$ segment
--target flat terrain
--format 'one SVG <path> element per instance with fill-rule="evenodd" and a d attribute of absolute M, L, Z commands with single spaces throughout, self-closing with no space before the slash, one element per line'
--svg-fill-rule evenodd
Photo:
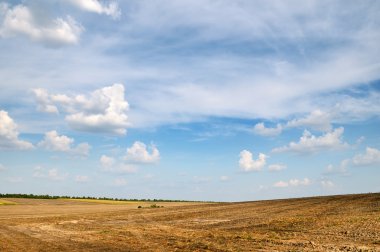
<path fill-rule="evenodd" d="M 232 203 L 156 203 L 164 208 L 148 208 L 152 203 L 131 202 L 117 203 L 97 201 L 65 200 L 0 199 L 0 222 L 0 251 L 380 251 L 380 194 L 371 194 L 336 196 L 267 201 Z M 138 210 L 137 205 L 147 206 Z"/>

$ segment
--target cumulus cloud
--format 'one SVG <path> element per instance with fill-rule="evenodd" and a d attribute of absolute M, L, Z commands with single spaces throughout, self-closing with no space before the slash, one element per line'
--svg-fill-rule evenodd
<path fill-rule="evenodd" d="M 21 4 L 11 7 L 5 3 L 0 3 L 0 37 L 11 37 L 19 35 L 23 35 L 34 41 L 38 41 L 50 46 L 58 46 L 78 43 L 80 34 L 83 30 L 82 26 L 77 23 L 72 17 L 68 16 L 65 18 L 57 18 L 48 22 L 44 23 L 37 19 L 32 10 L 26 6 Z"/>
<path fill-rule="evenodd" d="M 126 133 L 126 127 L 129 126 L 127 112 L 129 108 L 129 104 L 124 97 L 124 86 L 121 84 L 114 84 L 114 85 L 98 89 L 87 95 L 82 94 L 74 96 L 70 96 L 63 94 L 48 94 L 47 90 L 39 89 L 33 89 L 38 103 L 37 108 L 42 111 L 58 113 L 58 110 L 62 110 L 67 114 L 65 119 L 72 128 L 76 130 L 97 133 L 108 133 L 122 135 Z"/>
<path fill-rule="evenodd" d="M 117 2 L 111 2 L 110 1 L 108 5 L 106 5 L 97 0 L 69 0 L 69 3 L 85 11 L 92 12 L 99 14 L 104 14 L 110 16 L 115 19 L 119 18 L 121 14 L 121 11 L 118 6 Z"/>
<path fill-rule="evenodd" d="M 253 155 L 250 151 L 246 150 L 244 150 L 240 152 L 239 166 L 242 170 L 246 172 L 253 171 L 260 171 L 265 166 L 267 157 L 265 154 L 261 153 L 259 153 L 259 156 L 257 160 L 255 160 L 253 159 Z"/>
<path fill-rule="evenodd" d="M 50 151 L 54 151 L 63 152 L 76 155 L 84 156 L 88 156 L 91 146 L 87 143 L 81 143 L 74 147 L 73 145 L 74 141 L 75 140 L 64 135 L 58 135 L 57 131 L 53 130 L 53 131 L 46 132 L 44 138 L 41 142 L 38 143 L 38 146 Z"/>
<path fill-rule="evenodd" d="M 278 125 L 274 128 L 267 128 L 263 122 L 259 123 L 258 123 L 254 126 L 254 130 L 253 128 L 255 134 L 265 136 L 276 136 L 282 133 L 282 128 L 281 124 L 276 124 Z"/>
<path fill-rule="evenodd" d="M 299 142 L 290 142 L 289 145 L 273 149 L 272 152 L 278 153 L 279 152 L 286 152 L 309 153 L 313 153 L 325 150 L 329 150 L 340 149 L 347 147 L 349 145 L 345 142 L 343 142 L 342 137 L 344 130 L 343 126 L 332 131 L 328 132 L 321 136 L 317 137 L 311 134 L 309 131 L 305 130 L 302 137 L 300 138 Z"/>
<path fill-rule="evenodd" d="M 297 119 L 292 120 L 288 122 L 286 126 L 289 127 L 307 127 L 313 129 L 313 130 L 322 131 L 326 132 L 331 130 L 332 129 L 331 122 L 331 114 L 329 113 L 324 112 L 320 110 L 315 110 L 310 113 L 310 114 L 303 118 Z"/>
<path fill-rule="evenodd" d="M 41 166 L 37 166 L 34 168 L 33 177 L 38 178 L 43 178 L 55 181 L 62 181 L 66 179 L 68 175 L 68 173 L 60 173 L 58 169 L 55 168 L 47 170 Z"/>
<path fill-rule="evenodd" d="M 38 88 L 32 90 L 35 96 L 37 103 L 37 110 L 41 112 L 59 114 L 58 109 L 54 104 L 53 106 L 52 100 L 48 93 L 46 89 Z"/>
<path fill-rule="evenodd" d="M 288 181 L 279 181 L 277 182 L 272 186 L 277 187 L 290 187 L 307 186 L 311 184 L 311 183 L 310 179 L 306 178 L 302 179 L 304 180 L 294 179 L 292 179 Z"/>
<path fill-rule="evenodd" d="M 9 113 L 3 110 L 0 110 L 0 149 L 6 150 L 13 149 L 18 149 L 23 150 L 32 149 L 35 147 L 30 143 L 26 141 L 20 140 L 19 139 L 19 133 L 17 129 L 18 126 L 8 114 Z"/>
<path fill-rule="evenodd" d="M 150 152 L 149 154 L 148 148 L 144 143 L 137 141 L 135 142 L 134 142 L 132 146 L 129 148 L 127 150 L 126 156 L 123 158 L 127 161 L 137 163 L 154 163 L 158 162 L 160 158 L 160 154 L 158 149 L 153 145 L 150 145 L 151 154 Z"/>
<path fill-rule="evenodd" d="M 380 164 L 380 150 L 374 148 L 368 147 L 367 146 L 365 153 L 361 154 L 358 154 L 353 157 L 352 160 L 353 165 L 358 166 L 369 166 L 373 165 Z"/>
<path fill-rule="evenodd" d="M 279 171 L 283 170 L 287 168 L 287 166 L 283 164 L 271 164 L 270 166 L 269 164 L 268 170 L 271 171 Z"/>

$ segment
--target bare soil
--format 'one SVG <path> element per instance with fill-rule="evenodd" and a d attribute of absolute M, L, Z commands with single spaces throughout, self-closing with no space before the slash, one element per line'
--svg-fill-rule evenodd
<path fill-rule="evenodd" d="M 17 203 L 17 205 L 0 205 L 0 251 L 380 251 L 380 193 L 372 194 L 349 195 L 235 203 L 155 203 L 165 208 L 149 208 L 150 203 L 116 204 L 118 205 L 59 200 L 5 199 Z M 138 204 L 147 207 L 138 209 Z"/>

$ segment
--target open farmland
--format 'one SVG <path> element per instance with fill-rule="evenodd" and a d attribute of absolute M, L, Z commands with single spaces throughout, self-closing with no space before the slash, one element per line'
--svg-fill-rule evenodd
<path fill-rule="evenodd" d="M 0 199 L 0 251 L 380 251 L 380 194 L 367 194 L 320 197 L 280 200 L 232 203 L 156 202 L 164 208 L 150 208 L 151 202 L 133 202 L 115 203 L 92 200 L 74 200 Z M 138 209 L 139 204 L 142 208 Z"/>

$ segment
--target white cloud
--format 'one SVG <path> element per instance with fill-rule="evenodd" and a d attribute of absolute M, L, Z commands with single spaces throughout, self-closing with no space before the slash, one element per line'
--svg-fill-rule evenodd
<path fill-rule="evenodd" d="M 29 37 L 31 40 L 41 42 L 50 46 L 58 46 L 78 43 L 80 35 L 83 29 L 72 17 L 68 16 L 65 18 L 57 18 L 45 23 L 38 22 L 34 12 L 31 9 L 24 5 L 17 5 L 11 8 L 8 4 L 0 3 L 0 11 L 1 9 L 0 17 L 3 16 L 0 26 L 0 37 L 12 37 L 18 35 L 23 35 Z"/>
<path fill-rule="evenodd" d="M 157 148 L 153 145 L 149 146 L 150 153 L 147 146 L 143 143 L 139 141 L 135 141 L 130 148 L 127 148 L 127 152 L 124 156 L 117 159 L 106 155 L 102 155 L 99 160 L 101 165 L 102 170 L 106 172 L 121 173 L 134 173 L 138 171 L 138 164 L 150 164 L 157 163 L 160 159 L 160 153 Z"/>
<path fill-rule="evenodd" d="M 58 108 L 54 105 L 52 103 L 47 91 L 45 89 L 39 88 L 38 89 L 34 89 L 32 90 L 36 98 L 37 102 L 37 110 L 43 112 L 49 113 L 53 113 L 58 114 Z"/>
<path fill-rule="evenodd" d="M 119 187 L 127 185 L 127 181 L 123 178 L 116 178 L 115 180 L 114 178 L 113 185 L 117 186 L 121 186 Z"/>
<path fill-rule="evenodd" d="M 95 90 L 89 95 L 84 95 L 82 94 L 70 97 L 64 94 L 59 94 L 49 95 L 46 90 L 40 89 L 33 89 L 38 102 L 37 108 L 43 111 L 54 112 L 57 107 L 61 109 L 67 114 L 65 119 L 72 128 L 76 130 L 98 133 L 108 133 L 120 135 L 126 134 L 126 127 L 129 126 L 127 112 L 129 108 L 129 104 L 124 97 L 124 86 L 121 84 L 114 84 L 114 85 Z"/>
<path fill-rule="evenodd" d="M 304 180 L 293 179 L 289 180 L 289 186 L 299 186 L 301 185 L 306 186 L 311 184 L 311 181 L 307 178 L 302 179 Z"/>
<path fill-rule="evenodd" d="M 41 142 L 38 143 L 38 146 L 50 151 L 66 152 L 67 153 L 82 156 L 88 156 L 91 146 L 87 143 L 81 143 L 76 146 L 77 147 L 72 146 L 75 140 L 64 135 L 58 135 L 57 131 L 53 130 L 53 131 L 46 132 L 44 138 Z"/>
<path fill-rule="evenodd" d="M 89 177 L 85 175 L 78 175 L 75 177 L 75 181 L 79 183 L 84 183 L 89 181 Z"/>
<path fill-rule="evenodd" d="M 315 130 L 322 131 L 326 132 L 331 130 L 332 128 L 331 123 L 330 123 L 332 118 L 330 114 L 322 111 L 320 110 L 315 110 L 310 113 L 310 114 L 303 118 L 297 119 L 292 120 L 288 122 L 286 126 L 289 127 L 308 127 Z"/>
<path fill-rule="evenodd" d="M 55 181 L 62 181 L 66 179 L 68 175 L 68 173 L 60 173 L 58 169 L 55 168 L 47 170 L 45 169 L 41 166 L 36 166 L 33 170 L 33 177 L 38 178 L 43 178 Z"/>
<path fill-rule="evenodd" d="M 60 181 L 64 180 L 68 175 L 67 173 L 63 174 L 60 174 L 58 170 L 59 169 L 52 169 L 48 170 L 47 174 L 47 178 L 51 180 L 55 180 Z"/>
<path fill-rule="evenodd" d="M 17 130 L 17 125 L 13 120 L 8 114 L 9 113 L 3 110 L 0 110 L 0 149 L 6 150 L 9 149 L 19 149 L 23 150 L 32 149 L 35 147 L 32 144 L 26 141 L 20 140 L 18 139 L 19 133 Z"/>
<path fill-rule="evenodd" d="M 326 175 L 334 174 L 349 175 L 347 168 L 351 161 L 350 159 L 345 159 L 340 162 L 339 166 L 335 167 L 334 165 L 330 164 L 326 167 L 326 171 L 323 173 Z"/>
<path fill-rule="evenodd" d="M 289 185 L 289 183 L 287 182 L 281 181 L 276 182 L 273 186 L 276 187 L 288 187 Z"/>
<path fill-rule="evenodd" d="M 102 155 L 99 160 L 100 162 L 102 171 L 106 172 L 119 173 L 123 174 L 124 173 L 136 173 L 138 169 L 138 168 L 135 164 L 125 163 L 121 161 L 118 162 L 115 158 L 107 156 L 108 155 Z"/>
<path fill-rule="evenodd" d="M 282 133 L 282 127 L 279 123 L 275 128 L 266 128 L 263 122 L 259 123 L 257 123 L 254 127 L 254 133 L 259 135 L 266 136 L 276 136 Z"/>
<path fill-rule="evenodd" d="M 334 187 L 335 187 L 335 185 L 332 181 L 328 180 L 324 179 L 326 180 L 323 180 L 320 182 L 322 187 L 326 189 L 330 189 Z"/>
<path fill-rule="evenodd" d="M 332 131 L 328 132 L 321 136 L 317 137 L 311 134 L 309 131 L 305 130 L 303 134 L 298 143 L 294 142 L 290 142 L 288 146 L 279 147 L 272 150 L 272 152 L 286 152 L 309 153 L 313 153 L 321 151 L 328 150 L 341 149 L 347 147 L 348 145 L 347 143 L 343 142 L 342 137 L 344 130 L 343 126 Z"/>
<path fill-rule="evenodd" d="M 352 160 L 353 165 L 358 166 L 369 166 L 373 165 L 380 164 L 380 150 L 374 148 L 368 147 L 367 146 L 365 153 L 363 154 L 358 154 L 353 157 Z"/>
<path fill-rule="evenodd" d="M 137 141 L 133 143 L 133 145 L 129 148 L 127 148 L 127 153 L 125 157 L 124 158 L 126 161 L 138 163 L 155 163 L 159 161 L 160 157 L 159 150 L 153 145 L 150 146 L 151 152 L 150 154 L 147 148 L 147 147 L 144 143 Z"/>
<path fill-rule="evenodd" d="M 101 3 L 100 1 L 96 0 L 69 0 L 70 3 L 81 9 L 85 11 L 92 12 L 100 14 L 104 14 L 110 16 L 115 19 L 119 18 L 121 14 L 121 11 L 118 6 L 117 2 L 111 2 L 107 5 Z"/>
<path fill-rule="evenodd" d="M 271 164 L 270 166 L 269 164 L 268 170 L 271 171 L 279 171 L 283 170 L 287 168 L 287 166 L 283 164 Z"/>
<path fill-rule="evenodd" d="M 254 160 L 253 157 L 252 153 L 246 150 L 244 150 L 240 152 L 239 166 L 242 170 L 246 172 L 253 171 L 260 171 L 265 166 L 267 157 L 265 154 L 261 153 L 259 153 L 259 156 L 257 160 Z"/>
<path fill-rule="evenodd" d="M 102 155 L 100 159 L 101 166 L 102 166 L 104 170 L 108 170 L 109 169 L 114 165 L 115 161 L 115 159 L 111 157 L 104 155 Z"/>
<path fill-rule="evenodd" d="M 288 181 L 279 181 L 277 182 L 272 186 L 277 187 L 290 187 L 307 186 L 311 184 L 311 183 L 310 179 L 306 178 L 302 179 L 304 180 L 294 179 L 292 179 Z"/>
<path fill-rule="evenodd" d="M 7 169 L 4 165 L 0 164 L 0 172 L 7 170 Z"/>

